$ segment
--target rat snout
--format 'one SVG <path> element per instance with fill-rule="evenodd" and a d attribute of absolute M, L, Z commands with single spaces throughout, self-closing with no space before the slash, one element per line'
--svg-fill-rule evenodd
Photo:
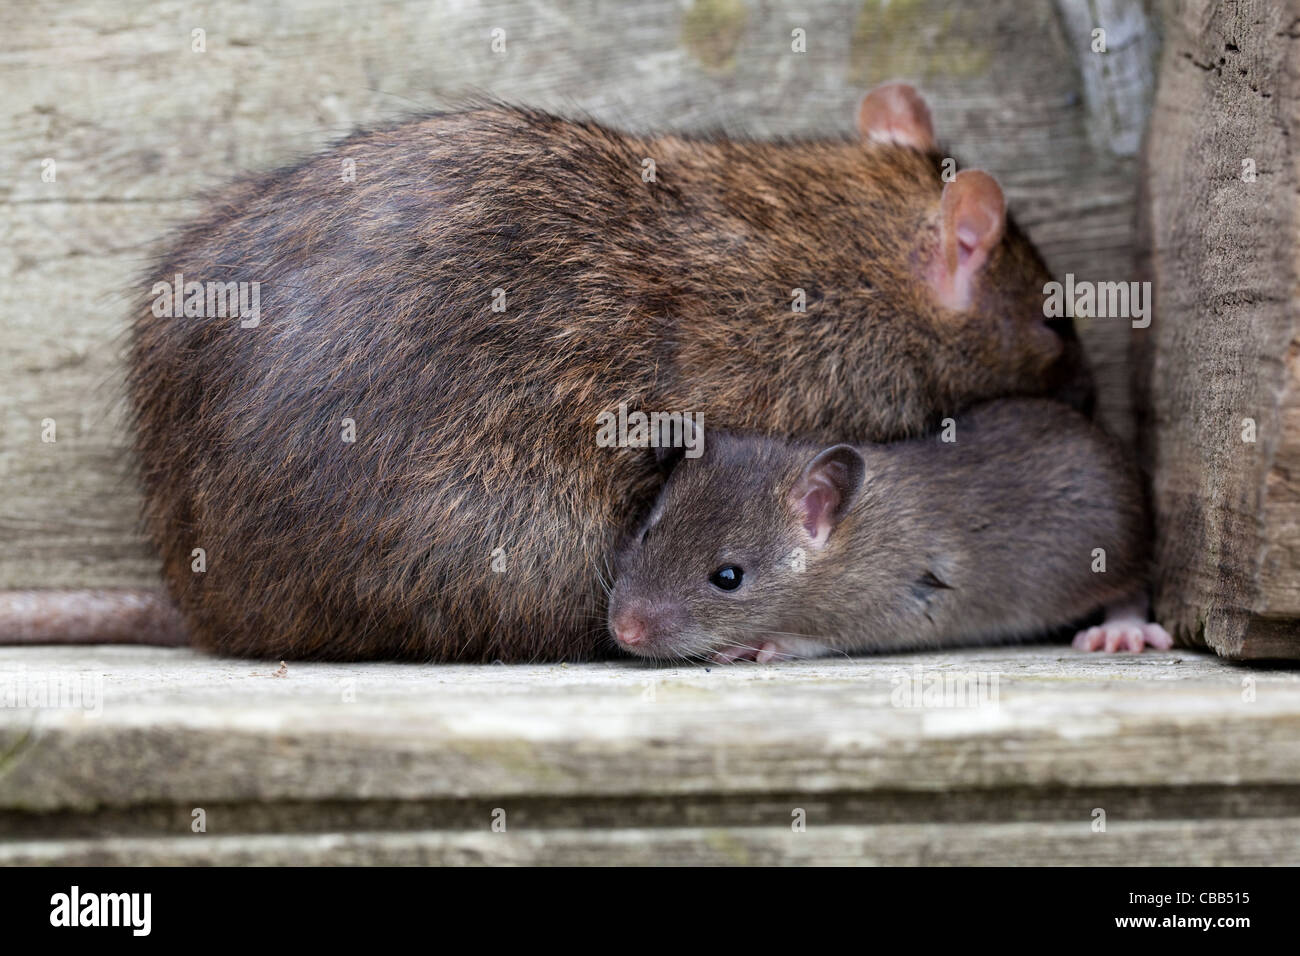
<path fill-rule="evenodd" d="M 610 618 L 610 627 L 619 646 L 623 649 L 632 653 L 654 655 L 657 648 L 661 648 L 670 637 L 674 615 L 669 607 L 642 601 L 626 601 L 611 609 Z"/>
<path fill-rule="evenodd" d="M 635 647 L 644 643 L 649 633 L 649 627 L 642 617 L 627 613 L 614 620 L 612 626 L 616 640 L 622 645 L 629 648 Z"/>

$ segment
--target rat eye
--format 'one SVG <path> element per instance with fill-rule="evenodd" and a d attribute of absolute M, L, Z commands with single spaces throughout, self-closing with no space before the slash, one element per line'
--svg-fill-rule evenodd
<path fill-rule="evenodd" d="M 743 569 L 735 565 L 727 565 L 716 570 L 710 577 L 710 583 L 723 591 L 732 591 L 739 587 L 743 577 Z"/>

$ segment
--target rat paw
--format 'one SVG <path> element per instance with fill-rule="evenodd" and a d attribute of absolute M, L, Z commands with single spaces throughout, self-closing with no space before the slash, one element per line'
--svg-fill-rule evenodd
<path fill-rule="evenodd" d="M 816 641 L 792 636 L 783 638 L 772 637 L 760 638 L 750 645 L 729 645 L 715 652 L 714 661 L 720 665 L 740 660 L 750 660 L 759 663 L 767 663 L 778 660 L 789 660 L 819 656 L 828 652 L 828 648 Z"/>
<path fill-rule="evenodd" d="M 759 647 L 744 645 L 730 645 L 717 650 L 713 655 L 713 662 L 720 664 L 727 664 L 742 660 L 754 660 L 759 652 Z"/>
<path fill-rule="evenodd" d="M 744 660 L 767 663 L 777 659 L 788 659 L 799 656 L 783 648 L 779 642 L 773 641 L 763 641 L 753 645 L 746 645 L 728 646 L 714 653 L 714 659 L 715 663 L 724 664 Z"/>
<path fill-rule="evenodd" d="M 1073 648 L 1085 651 L 1102 651 L 1109 653 L 1125 651 L 1139 653 L 1146 647 L 1165 650 L 1172 646 L 1172 639 L 1161 625 L 1132 620 L 1118 620 L 1105 622 L 1077 633 L 1072 643 Z"/>

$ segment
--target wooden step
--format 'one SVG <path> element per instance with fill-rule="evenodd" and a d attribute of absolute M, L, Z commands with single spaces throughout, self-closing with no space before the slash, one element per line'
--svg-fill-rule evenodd
<path fill-rule="evenodd" d="M 286 665 L 211 659 L 181 648 L 0 648 L 0 863 L 586 862 L 995 863 L 1300 863 L 1300 674 L 1185 652 L 1106 657 L 1053 646 L 759 665 L 652 667 L 633 662 L 545 666 Z M 55 688 L 84 695 L 78 706 L 15 708 L 9 694 Z M 191 831 L 198 810 L 207 832 Z"/>

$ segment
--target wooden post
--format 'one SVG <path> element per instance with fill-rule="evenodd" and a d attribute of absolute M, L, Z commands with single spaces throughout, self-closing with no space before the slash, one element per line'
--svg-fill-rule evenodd
<path fill-rule="evenodd" d="M 1168 4 L 1164 15 L 1165 39 L 1147 148 L 1144 178 L 1144 228 L 1149 236 L 1156 308 L 1152 327 L 1136 334 L 1140 426 L 1145 460 L 1152 473 L 1157 529 L 1156 615 L 1177 637 L 1237 658 L 1300 657 L 1300 391 L 1297 387 L 1300 335 L 1297 289 L 1297 254 L 1300 249 L 1300 69 L 1300 3 L 1244 0 L 1230 5 Z"/>

